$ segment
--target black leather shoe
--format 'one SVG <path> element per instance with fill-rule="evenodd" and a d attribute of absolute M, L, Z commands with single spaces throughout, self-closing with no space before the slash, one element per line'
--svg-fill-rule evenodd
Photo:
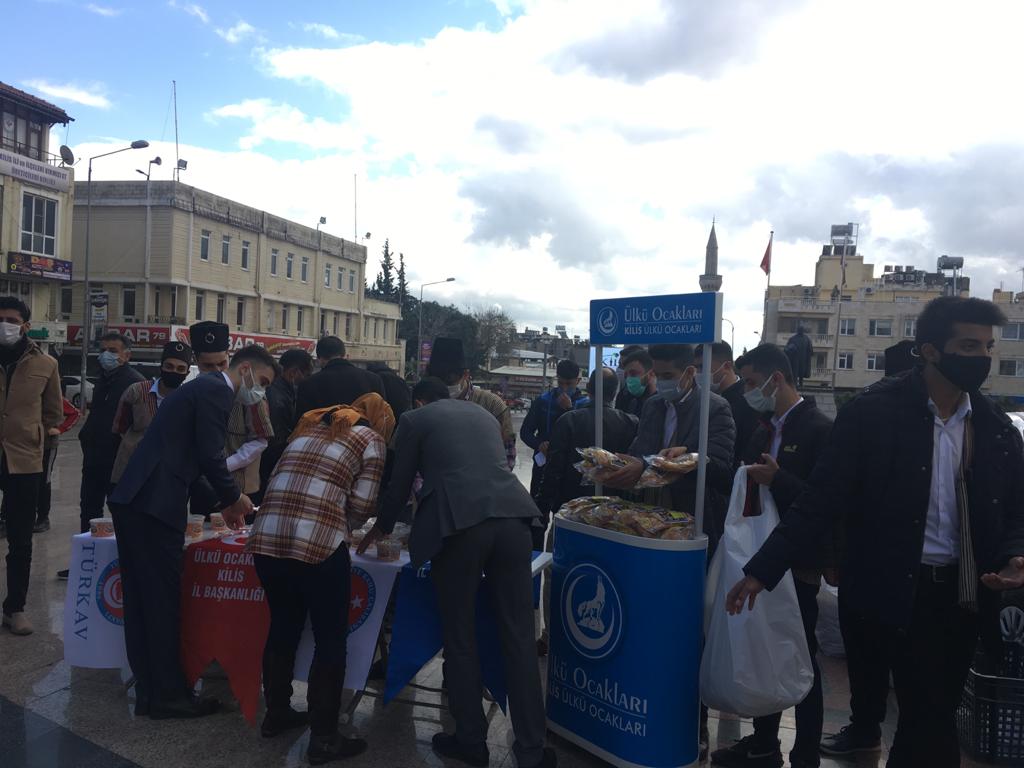
<path fill-rule="evenodd" d="M 47 519 L 41 519 L 36 522 L 33 528 L 33 533 L 40 533 L 49 531 L 51 527 L 50 521 Z"/>
<path fill-rule="evenodd" d="M 307 712 L 301 712 L 290 708 L 282 711 L 268 711 L 261 725 L 261 735 L 265 738 L 272 738 L 293 729 L 306 726 L 310 720 Z"/>
<path fill-rule="evenodd" d="M 439 733 L 434 735 L 432 742 L 433 751 L 440 756 L 460 761 L 477 768 L 486 768 L 489 764 L 489 751 L 484 743 L 474 748 L 460 743 L 454 734 Z"/>
<path fill-rule="evenodd" d="M 329 762 L 354 757 L 364 752 L 368 748 L 365 740 L 358 738 L 349 738 L 337 733 L 327 741 L 311 737 L 307 755 L 307 759 L 311 765 L 319 765 Z"/>
<path fill-rule="evenodd" d="M 193 719 L 212 715 L 220 709 L 220 701 L 214 698 L 183 697 L 177 699 L 159 702 L 155 701 L 150 704 L 150 717 L 155 720 L 172 719 Z"/>

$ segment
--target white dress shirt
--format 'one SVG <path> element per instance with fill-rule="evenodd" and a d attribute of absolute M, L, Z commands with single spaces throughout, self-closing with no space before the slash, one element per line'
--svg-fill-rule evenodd
<path fill-rule="evenodd" d="M 783 425 L 791 413 L 804 399 L 800 396 L 796 403 L 792 406 L 780 417 L 772 416 L 771 421 L 773 428 L 773 436 L 770 448 L 770 454 L 773 459 L 777 460 L 779 452 L 781 448 Z"/>
<path fill-rule="evenodd" d="M 160 378 L 158 377 L 153 380 L 152 386 L 149 391 L 155 395 L 157 407 L 159 408 L 164 398 L 164 396 L 160 394 L 159 386 Z"/>
<path fill-rule="evenodd" d="M 946 422 L 940 418 L 934 402 L 930 399 L 928 405 L 934 417 L 933 455 L 930 492 L 921 563 L 934 566 L 950 565 L 958 560 L 960 551 L 960 526 L 955 487 L 956 478 L 959 472 L 963 447 L 964 423 L 972 408 L 969 396 L 965 392 L 963 398 L 955 413 Z"/>
<path fill-rule="evenodd" d="M 678 400 L 666 398 L 666 406 L 667 406 L 665 419 L 663 441 L 663 448 L 675 447 L 673 444 L 678 426 L 678 414 L 676 406 L 686 401 L 692 394 L 695 390 L 695 386 L 691 386 L 687 393 Z M 696 446 L 686 446 L 692 451 L 696 450 Z"/>

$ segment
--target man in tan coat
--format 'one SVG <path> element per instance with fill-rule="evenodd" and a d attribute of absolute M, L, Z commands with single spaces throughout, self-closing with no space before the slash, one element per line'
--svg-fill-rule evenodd
<path fill-rule="evenodd" d="M 26 335 L 30 325 L 30 310 L 24 303 L 14 297 L 0 297 L 0 479 L 8 509 L 7 530 L 8 545 L 7 568 L 7 595 L 2 608 L 2 625 L 17 635 L 28 635 L 34 631 L 24 612 L 30 574 L 33 526 L 35 522 L 39 483 L 42 479 L 44 440 L 49 429 L 56 427 L 63 421 L 62 398 L 56 360 L 45 354 Z"/>

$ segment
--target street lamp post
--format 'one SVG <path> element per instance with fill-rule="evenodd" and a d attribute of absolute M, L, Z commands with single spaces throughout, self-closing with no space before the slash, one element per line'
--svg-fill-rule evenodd
<path fill-rule="evenodd" d="M 438 284 L 455 281 L 455 277 L 450 277 L 443 280 L 421 284 L 419 303 L 419 312 L 417 342 L 418 346 L 417 355 L 417 379 L 422 378 L 423 371 L 422 350 L 422 330 L 423 308 L 423 291 L 425 287 Z"/>
<path fill-rule="evenodd" d="M 137 169 L 137 173 L 146 176 L 146 231 L 144 277 L 144 315 L 146 322 L 150 322 L 150 312 L 149 284 L 151 273 L 151 193 L 150 180 L 153 165 L 161 166 L 162 158 L 158 156 L 149 161 L 146 172 Z"/>
<path fill-rule="evenodd" d="M 82 410 L 84 414 L 89 406 L 86 396 L 86 387 L 87 360 L 91 329 L 90 325 L 91 315 L 91 305 L 89 297 L 90 289 L 89 279 L 90 257 L 91 199 L 91 188 L 92 164 L 93 160 L 133 149 L 141 149 L 150 146 L 147 140 L 135 140 L 127 147 L 98 155 L 89 158 L 87 180 L 87 206 L 83 286 L 83 312 L 81 350 L 80 386 Z"/>
<path fill-rule="evenodd" d="M 735 355 L 735 337 L 734 339 L 735 330 L 734 323 L 730 320 L 723 317 L 721 321 L 729 323 L 731 330 L 731 338 L 730 345 L 733 349 Z"/>

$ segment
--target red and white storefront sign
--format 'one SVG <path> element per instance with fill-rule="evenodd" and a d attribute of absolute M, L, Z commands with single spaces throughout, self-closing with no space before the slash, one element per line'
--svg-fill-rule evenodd
<path fill-rule="evenodd" d="M 169 342 L 174 340 L 190 344 L 189 326 L 169 325 L 107 324 L 104 330 L 120 333 L 130 340 L 134 347 L 159 349 Z M 252 334 L 229 330 L 229 351 L 233 352 L 246 346 L 255 345 L 263 346 L 272 354 L 276 356 L 290 349 L 301 349 L 313 354 L 316 344 L 315 339 L 268 334 Z M 69 345 L 80 345 L 82 338 L 82 325 L 67 325 Z"/>

